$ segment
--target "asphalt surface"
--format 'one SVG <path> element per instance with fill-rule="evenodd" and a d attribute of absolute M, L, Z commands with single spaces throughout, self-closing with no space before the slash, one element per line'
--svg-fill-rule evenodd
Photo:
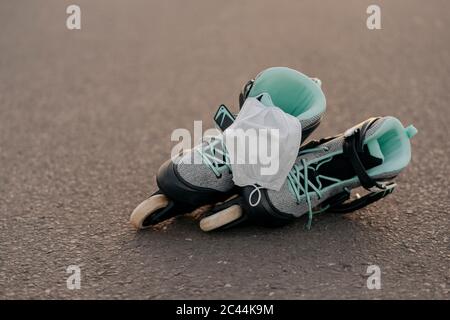
<path fill-rule="evenodd" d="M 450 298 L 449 212 L 449 115 L 450 43 L 448 39 L 450 2 L 446 1 L 193 1 L 77 1 L 82 11 L 82 30 L 68 31 L 65 26 L 67 1 L 0 1 L 0 298 L 12 299 L 183 298 L 296 298 L 403 298 Z M 409 167 L 398 178 L 399 187 L 394 194 L 370 207 L 344 217 L 332 214 L 315 217 L 312 230 L 303 229 L 306 219 L 276 230 L 249 227 L 208 234 L 201 232 L 194 217 L 183 217 L 155 230 L 135 232 L 127 221 L 132 210 L 156 188 L 154 176 L 160 164 L 170 156 L 172 129 L 181 128 L 193 129 L 193 120 L 202 120 L 205 127 L 212 127 L 212 114 L 221 102 L 236 110 L 238 92 L 243 83 L 266 67 L 285 65 L 321 79 L 328 103 L 327 114 L 313 138 L 336 134 L 373 115 L 392 115 L 420 129 L 412 141 L 413 158 Z M 382 6 L 382 30 L 369 31 L 366 27 L 366 7 L 374 2 Z M 79 264 L 82 276 L 80 290 L 66 289 L 66 267 Z M 368 265 L 380 266 L 382 289 L 370 291 L 366 286 Z"/>

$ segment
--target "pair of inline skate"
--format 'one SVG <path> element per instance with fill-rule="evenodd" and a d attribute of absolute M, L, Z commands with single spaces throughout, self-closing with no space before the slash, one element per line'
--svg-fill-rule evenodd
<path fill-rule="evenodd" d="M 307 213 L 309 229 L 314 214 L 322 212 L 348 213 L 366 206 L 392 193 L 396 185 L 393 179 L 409 164 L 411 157 L 410 139 L 418 132 L 412 125 L 405 128 L 399 120 L 391 116 L 371 118 L 352 127 L 342 134 L 308 142 L 300 147 L 295 162 L 284 183 L 279 191 L 265 189 L 255 185 L 240 187 L 235 186 L 226 146 L 220 138 L 204 142 L 187 152 L 163 163 L 156 177 L 158 190 L 136 208 L 131 215 L 130 221 L 135 228 L 143 229 L 159 223 L 170 218 L 190 212 L 201 206 L 213 203 L 213 207 L 200 221 L 200 228 L 204 231 L 209 231 L 228 228 L 245 223 L 250 223 L 268 226 L 281 226 Z M 295 70 L 276 66 L 263 71 L 244 85 L 239 97 L 240 108 L 250 98 L 258 98 L 263 102 L 261 95 L 268 95 L 272 104 L 300 121 L 302 130 L 301 144 L 319 125 L 326 109 L 326 100 L 321 88 L 320 80 L 309 77 Z M 235 116 L 222 104 L 214 118 L 217 125 L 223 131 L 234 122 Z M 352 198 L 352 191 L 361 186 L 369 191 L 362 197 Z"/>

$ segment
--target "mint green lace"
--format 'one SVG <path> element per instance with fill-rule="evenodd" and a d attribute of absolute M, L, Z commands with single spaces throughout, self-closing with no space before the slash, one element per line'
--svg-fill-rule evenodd
<path fill-rule="evenodd" d="M 317 175 L 316 178 L 318 184 L 318 188 L 308 179 L 308 168 L 317 171 L 321 165 L 332 160 L 332 156 L 325 159 L 319 163 L 314 167 L 304 159 L 301 159 L 302 168 L 297 164 L 295 164 L 287 176 L 289 189 L 294 196 L 298 204 L 300 203 L 302 194 L 305 196 L 308 206 L 308 218 L 307 229 L 310 229 L 312 223 L 313 215 L 323 212 L 330 206 L 326 206 L 317 211 L 313 211 L 310 192 L 315 192 L 320 200 L 322 197 L 322 184 L 320 179 L 324 179 L 339 183 L 341 181 L 338 179 L 322 175 Z M 302 151 L 298 154 L 300 155 L 313 152 L 320 150 L 328 150 L 326 148 L 316 148 Z M 301 182 L 303 179 L 303 185 Z"/>
<path fill-rule="evenodd" d="M 201 147 L 195 150 L 200 154 L 202 158 L 204 163 L 213 171 L 216 177 L 220 177 L 221 173 L 218 169 L 225 167 L 231 171 L 230 159 L 224 143 L 222 138 L 215 136 L 210 137 L 205 137 L 210 141 L 204 140 L 204 143 L 208 144 L 206 146 L 202 145 Z M 220 145 L 220 148 L 217 146 Z"/>

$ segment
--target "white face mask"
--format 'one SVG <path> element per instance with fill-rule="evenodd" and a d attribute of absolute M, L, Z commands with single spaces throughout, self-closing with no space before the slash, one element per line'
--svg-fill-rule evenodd
<path fill-rule="evenodd" d="M 239 186 L 257 185 L 261 187 L 273 190 L 280 190 L 297 157 L 301 141 L 301 124 L 297 118 L 284 112 L 279 108 L 274 106 L 269 94 L 262 94 L 256 98 L 248 98 L 245 102 L 236 119 L 232 125 L 224 131 L 224 140 L 230 159 L 234 183 Z"/>

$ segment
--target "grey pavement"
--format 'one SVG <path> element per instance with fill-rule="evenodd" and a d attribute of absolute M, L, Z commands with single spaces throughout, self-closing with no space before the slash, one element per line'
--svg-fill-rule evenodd
<path fill-rule="evenodd" d="M 450 1 L 358 1 L 235 1 L 98 1 L 76 0 L 82 11 L 82 30 L 70 31 L 65 27 L 67 1 L 0 1 L 0 299 L 86 299 L 231 298 L 293 299 L 319 298 L 383 299 L 450 298 L 449 139 Z M 249 227 L 208 234 L 201 232 L 195 217 L 183 217 L 155 230 L 135 232 L 127 221 L 132 210 L 156 188 L 154 176 L 158 168 L 170 155 L 172 130 L 183 127 L 192 130 L 195 119 L 212 128 L 212 115 L 220 102 L 237 109 L 237 95 L 243 83 L 267 66 L 289 66 L 321 79 L 328 103 L 327 114 L 313 138 L 336 134 L 373 115 L 392 115 L 418 128 L 419 134 L 412 140 L 413 156 L 411 164 L 398 178 L 399 189 L 382 201 L 345 217 L 332 214 L 317 216 L 310 231 L 303 229 L 306 219 L 280 229 Z M 382 7 L 382 31 L 366 29 L 366 7 L 374 2 Z M 374 264 L 381 268 L 382 289 L 370 291 L 366 286 L 367 266 Z M 67 290 L 68 265 L 80 265 L 82 278 L 80 290 Z"/>

